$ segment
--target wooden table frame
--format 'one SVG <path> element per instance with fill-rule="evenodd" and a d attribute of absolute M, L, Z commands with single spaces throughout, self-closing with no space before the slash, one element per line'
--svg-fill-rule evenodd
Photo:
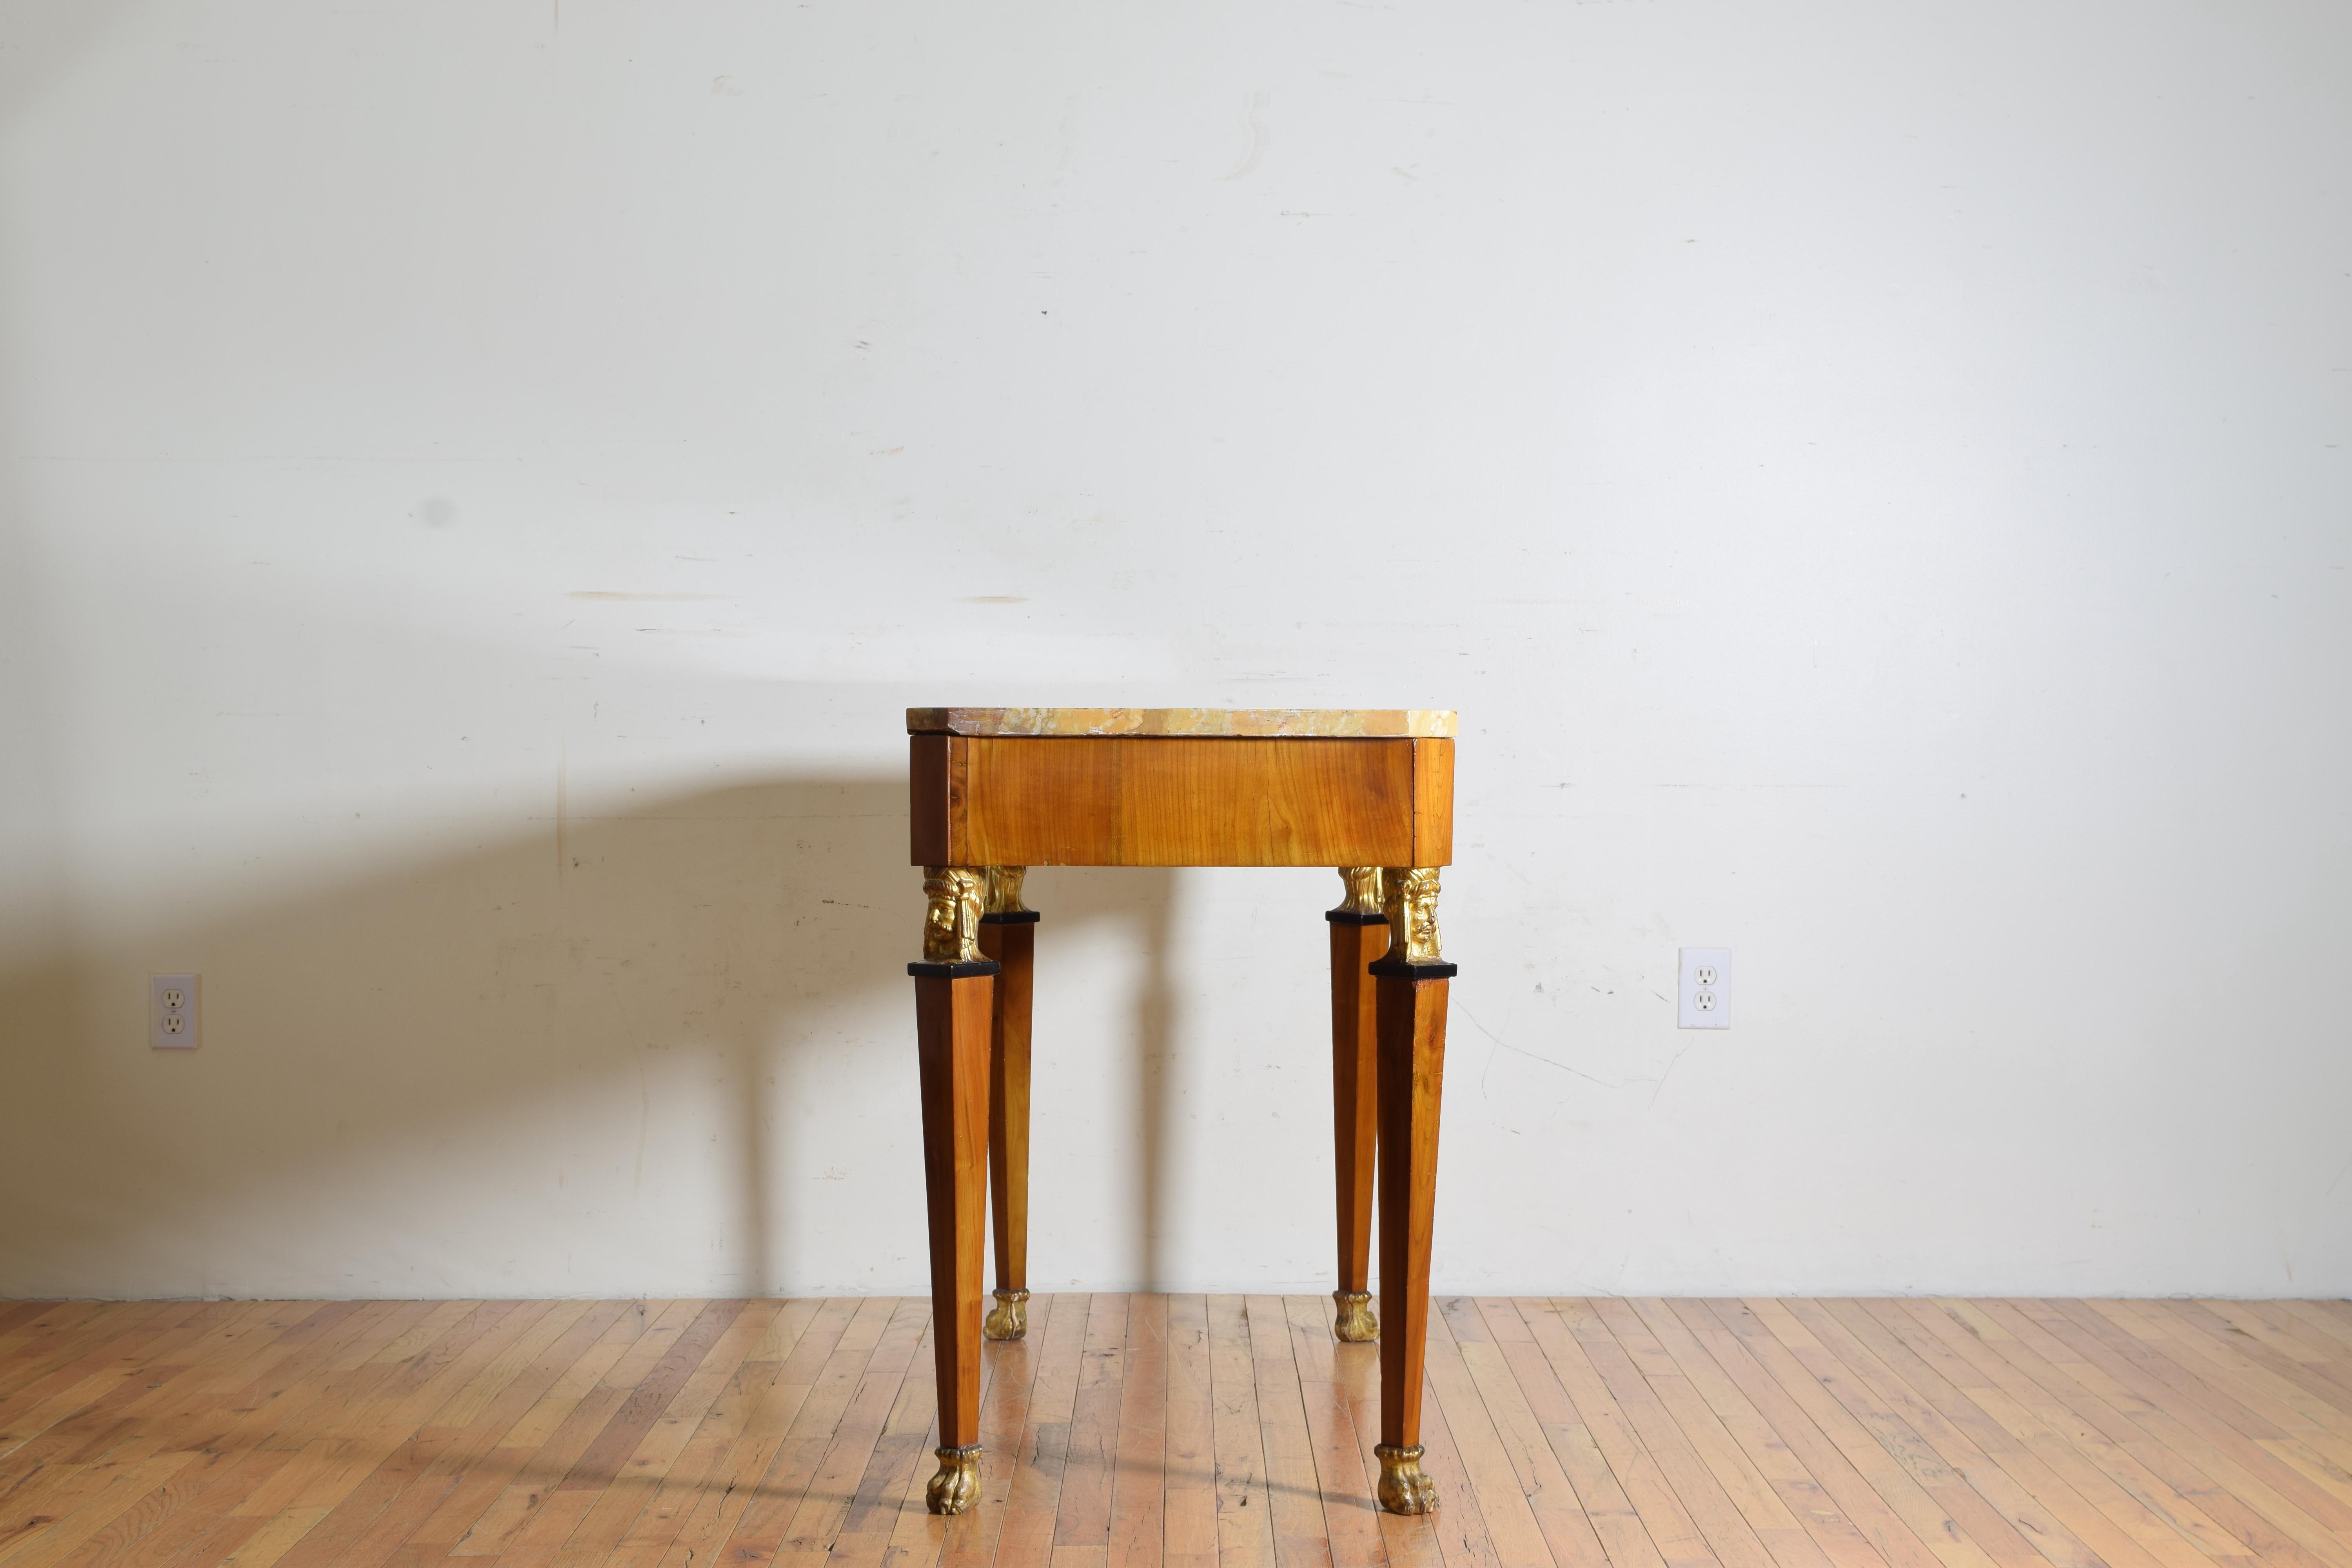
<path fill-rule="evenodd" d="M 1391 1513 L 1424 1514 L 1437 1506 L 1420 1442 L 1433 1210 L 1448 984 L 1457 969 L 1439 952 L 1438 868 L 1451 863 L 1454 714 L 1417 710 L 909 710 L 911 862 L 925 868 L 924 957 L 908 966 L 915 982 L 940 1444 L 926 1501 L 932 1513 L 960 1513 L 978 1500 L 981 1342 L 1026 1334 L 1031 997 L 1036 913 L 1022 902 L 1029 866 L 1329 866 L 1343 879 L 1343 901 L 1328 914 L 1331 966 L 1338 1254 L 1335 1333 L 1344 1341 L 1381 1341 L 1379 1503 Z M 982 1198 L 991 1198 L 996 1279 L 992 1310 L 982 1312 Z M 1371 1227 L 1376 1186 L 1380 1218 L 1380 1319 L 1370 1310 Z"/>

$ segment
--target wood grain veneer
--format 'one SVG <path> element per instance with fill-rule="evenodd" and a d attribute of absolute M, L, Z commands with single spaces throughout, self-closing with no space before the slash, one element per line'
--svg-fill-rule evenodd
<path fill-rule="evenodd" d="M 1440 866 L 1451 863 L 1453 745 L 1449 739 L 1074 738 L 925 736 L 911 736 L 910 861 L 920 865 L 1122 866 Z"/>

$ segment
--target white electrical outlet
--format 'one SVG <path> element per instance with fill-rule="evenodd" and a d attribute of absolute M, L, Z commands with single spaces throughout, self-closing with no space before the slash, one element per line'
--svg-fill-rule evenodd
<path fill-rule="evenodd" d="M 152 975 L 151 979 L 151 1046 L 155 1048 L 184 1049 L 196 1047 L 199 1043 L 198 975 L 191 973 Z"/>
<path fill-rule="evenodd" d="M 1731 952 L 1727 948 L 1681 948 L 1677 998 L 1679 1028 L 1724 1029 L 1730 1027 L 1729 990 Z"/>

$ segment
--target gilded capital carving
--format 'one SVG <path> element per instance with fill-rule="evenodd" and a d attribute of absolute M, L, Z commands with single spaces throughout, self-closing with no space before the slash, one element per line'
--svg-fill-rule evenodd
<path fill-rule="evenodd" d="M 962 867 L 926 867 L 924 889 L 928 901 L 923 935 L 923 960 L 928 963 L 952 963 L 980 961 L 978 936 L 982 903 L 982 876 L 977 869 Z"/>
<path fill-rule="evenodd" d="M 1023 888 L 1026 868 L 1016 866 L 992 866 L 984 868 L 985 886 L 983 899 L 983 913 L 994 915 L 1029 912 L 1023 900 Z"/>
<path fill-rule="evenodd" d="M 1390 960 L 1411 963 L 1443 962 L 1437 912 L 1440 875 L 1435 868 L 1388 868 L 1384 877 L 1385 912 L 1390 927 Z"/>
<path fill-rule="evenodd" d="M 1343 867 L 1336 868 L 1343 883 L 1343 900 L 1331 912 L 1339 914 L 1371 916 L 1382 914 L 1382 869 L 1378 867 Z"/>

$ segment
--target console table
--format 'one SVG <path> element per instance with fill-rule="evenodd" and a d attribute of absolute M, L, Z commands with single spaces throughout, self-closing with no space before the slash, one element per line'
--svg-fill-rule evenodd
<path fill-rule="evenodd" d="M 980 1342 L 1025 1335 L 1032 963 L 1038 914 L 1022 902 L 1029 866 L 1328 866 L 1340 873 L 1344 898 L 1329 911 L 1338 1220 L 1335 1333 L 1345 1341 L 1381 1340 L 1379 1503 L 1394 1514 L 1428 1513 L 1437 1503 L 1420 1445 L 1431 1231 L 1448 981 L 1457 971 L 1440 955 L 1437 868 L 1451 863 L 1454 713 L 1436 710 L 910 709 L 911 863 L 923 868 L 928 905 L 915 981 L 940 1443 L 926 1503 L 933 1513 L 960 1513 L 978 1497 Z M 984 1321 L 981 1290 L 984 1196 L 992 1210 L 996 1282 Z M 1380 1319 L 1370 1312 L 1369 1276 L 1376 1163 L 1380 1220 Z"/>

